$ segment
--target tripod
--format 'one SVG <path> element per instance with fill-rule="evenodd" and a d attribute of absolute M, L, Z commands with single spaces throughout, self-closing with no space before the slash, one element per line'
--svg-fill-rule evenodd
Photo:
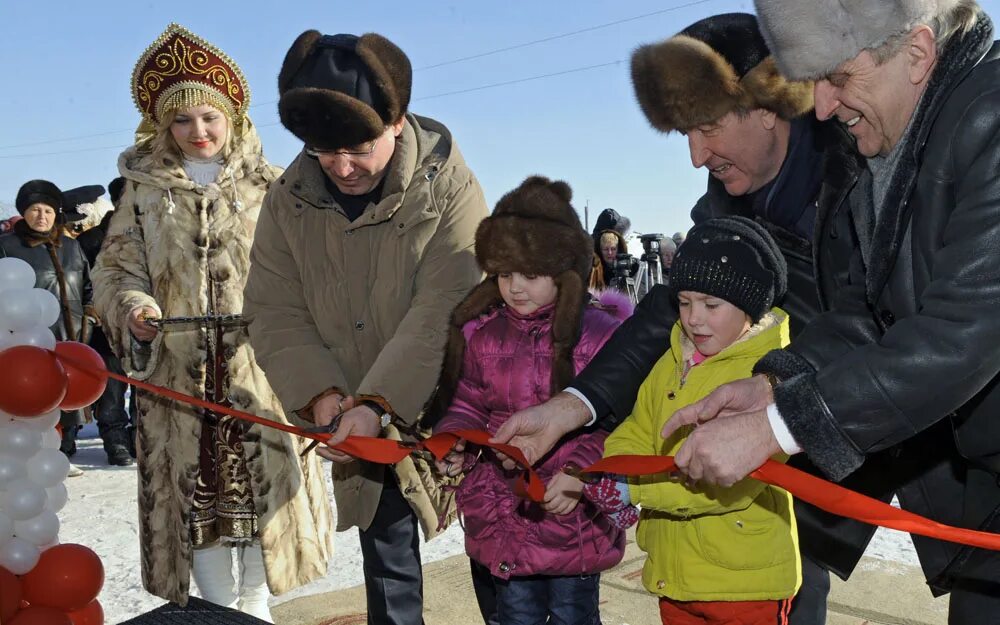
<path fill-rule="evenodd" d="M 654 285 L 663 284 L 662 271 L 658 252 L 647 252 L 642 255 L 640 267 L 635 279 L 628 292 L 630 298 L 636 303 L 650 291 Z"/>

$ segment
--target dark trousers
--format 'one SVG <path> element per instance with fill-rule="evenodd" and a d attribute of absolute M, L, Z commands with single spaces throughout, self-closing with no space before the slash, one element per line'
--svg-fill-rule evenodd
<path fill-rule="evenodd" d="M 485 625 L 499 625 L 495 579 L 488 568 L 475 561 L 470 559 L 472 581 L 478 605 Z"/>
<path fill-rule="evenodd" d="M 515 577 L 505 580 L 494 578 L 497 595 L 497 607 L 500 625 L 600 625 L 599 606 L 599 574 L 581 576 L 537 576 Z"/>
<path fill-rule="evenodd" d="M 129 414 L 125 407 L 125 395 L 127 388 L 126 384 L 112 378 L 108 378 L 105 390 L 94 405 L 94 418 L 98 425 L 99 433 L 106 446 L 111 442 L 124 444 L 130 422 Z M 105 364 L 110 372 L 122 374 L 123 372 L 119 359 L 110 352 L 104 355 Z"/>
<path fill-rule="evenodd" d="M 422 625 L 423 595 L 418 526 L 416 516 L 400 492 L 394 476 L 387 470 L 385 484 L 373 522 L 367 530 L 359 531 L 365 581 L 369 625 Z"/>
<path fill-rule="evenodd" d="M 955 585 L 950 592 L 948 625 L 1000 625 L 1000 584 L 993 584 L 985 582 L 964 581 L 960 580 Z"/>
<path fill-rule="evenodd" d="M 827 612 L 827 600 L 830 590 L 830 573 L 824 568 L 803 554 L 802 559 L 802 583 L 799 591 L 793 601 L 792 608 L 789 618 L 789 625 L 825 625 Z"/>

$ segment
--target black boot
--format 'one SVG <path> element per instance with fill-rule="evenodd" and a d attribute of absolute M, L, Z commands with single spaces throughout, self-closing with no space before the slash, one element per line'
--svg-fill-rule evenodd
<path fill-rule="evenodd" d="M 131 466 L 134 462 L 132 454 L 130 452 L 128 443 L 129 437 L 126 428 L 118 428 L 105 432 L 102 436 L 104 443 L 104 448 L 107 455 L 109 465 L 116 466 Z"/>

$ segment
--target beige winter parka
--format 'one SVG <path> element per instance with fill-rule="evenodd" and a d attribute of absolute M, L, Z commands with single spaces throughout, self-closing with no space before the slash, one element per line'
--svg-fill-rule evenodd
<path fill-rule="evenodd" d="M 265 161 L 256 132 L 250 127 L 236 143 L 217 182 L 201 187 L 187 177 L 180 164 L 128 149 L 119 158 L 119 170 L 127 181 L 93 272 L 95 303 L 104 321 L 106 333 L 130 376 L 198 397 L 205 397 L 207 332 L 192 325 L 157 334 L 146 357 L 140 358 L 127 327 L 127 314 L 137 306 L 151 306 L 167 317 L 241 313 L 253 234 L 265 192 L 281 171 Z M 139 397 L 138 448 L 140 545 L 143 582 L 149 593 L 183 604 L 187 601 L 192 553 L 188 518 L 198 473 L 200 409 L 142 392 Z M 257 510 L 268 585 L 277 595 L 325 575 L 333 547 L 332 512 L 320 464 L 314 456 L 301 461 L 297 455 L 308 441 L 256 424 L 248 429 L 243 445 Z M 234 408 L 287 424 L 282 407 L 255 361 L 245 326 L 226 330 L 223 349 L 230 378 L 229 398 Z"/>
<path fill-rule="evenodd" d="M 351 223 L 325 187 L 323 172 L 315 159 L 301 154 L 272 188 L 265 199 L 257 229 L 245 295 L 245 313 L 251 321 L 250 333 L 257 357 L 288 413 L 302 408 L 331 386 L 353 394 L 380 395 L 391 405 L 404 429 L 414 424 L 437 381 L 450 313 L 482 276 L 474 256 L 474 233 L 487 211 L 483 192 L 445 127 L 433 120 L 408 114 L 386 174 L 382 200 Z M 339 531 L 355 526 L 366 530 L 373 519 L 381 493 L 384 469 L 360 461 L 333 467 Z M 411 457 L 395 467 L 400 487 L 420 521 L 427 540 L 437 534 L 440 518 L 449 512 L 451 496 L 438 490 L 425 462 Z M 385 431 L 386 437 L 410 439 L 391 424 Z"/>

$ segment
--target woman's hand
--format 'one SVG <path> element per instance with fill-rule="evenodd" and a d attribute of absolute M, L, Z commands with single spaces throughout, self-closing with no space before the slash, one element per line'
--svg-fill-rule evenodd
<path fill-rule="evenodd" d="M 155 319 L 160 317 L 160 313 L 150 306 L 139 306 L 132 309 L 129 314 L 127 320 L 127 325 L 130 332 L 137 340 L 147 342 L 153 340 L 156 336 L 158 332 L 157 328 L 146 323 L 145 319 Z"/>

